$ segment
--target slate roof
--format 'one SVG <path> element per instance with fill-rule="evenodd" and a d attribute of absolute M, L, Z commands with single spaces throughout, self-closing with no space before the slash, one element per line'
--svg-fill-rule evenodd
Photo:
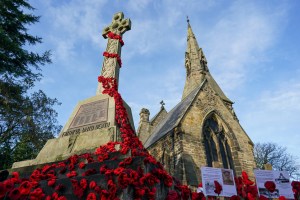
<path fill-rule="evenodd" d="M 158 125 L 153 131 L 151 135 L 144 144 L 145 148 L 147 148 L 153 144 L 177 126 L 188 109 L 201 88 L 205 81 L 204 80 L 202 84 L 201 84 L 196 88 L 184 99 L 173 108 L 167 115 Z"/>

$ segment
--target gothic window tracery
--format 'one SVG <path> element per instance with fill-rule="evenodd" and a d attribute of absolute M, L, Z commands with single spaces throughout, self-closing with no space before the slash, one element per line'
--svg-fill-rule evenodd
<path fill-rule="evenodd" d="M 229 144 L 223 127 L 214 116 L 210 116 L 204 123 L 203 130 L 203 138 L 204 146 L 206 154 L 207 166 L 212 167 L 214 162 L 223 164 L 220 167 L 228 169 L 234 169 L 232 156 Z"/>

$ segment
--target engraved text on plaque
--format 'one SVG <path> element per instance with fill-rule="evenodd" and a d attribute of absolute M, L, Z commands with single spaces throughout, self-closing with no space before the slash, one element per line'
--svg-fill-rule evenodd
<path fill-rule="evenodd" d="M 72 122 L 69 128 L 70 129 L 76 128 L 78 127 L 96 123 L 100 122 L 107 121 L 108 105 L 108 99 L 103 99 L 105 100 L 101 100 L 86 104 L 82 105 L 81 105 Z"/>

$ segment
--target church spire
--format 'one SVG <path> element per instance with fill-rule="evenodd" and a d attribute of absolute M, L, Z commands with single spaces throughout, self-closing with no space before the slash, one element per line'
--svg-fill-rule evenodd
<path fill-rule="evenodd" d="M 182 98 L 183 99 L 204 80 L 206 72 L 207 73 L 208 72 L 207 63 L 205 56 L 202 50 L 199 46 L 191 27 L 191 26 L 189 22 L 189 18 L 187 17 L 188 28 L 187 37 L 187 47 L 185 57 L 185 64 L 186 72 L 187 78 L 186 76 L 186 81 Z"/>

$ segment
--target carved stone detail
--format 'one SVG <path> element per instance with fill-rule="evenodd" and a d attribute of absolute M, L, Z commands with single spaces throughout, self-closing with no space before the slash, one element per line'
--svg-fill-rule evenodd
<path fill-rule="evenodd" d="M 189 77 L 189 76 L 191 72 L 191 62 L 189 57 L 189 53 L 186 52 L 185 59 L 185 64 L 187 77 Z"/>
<path fill-rule="evenodd" d="M 117 34 L 121 36 L 127 31 L 131 29 L 131 23 L 130 19 L 124 19 L 124 14 L 121 12 L 115 14 L 110 25 L 103 29 L 103 30 L 102 34 L 104 38 L 107 38 L 107 34 L 110 32 Z M 118 83 L 119 76 L 118 78 L 119 70 L 119 65 L 116 58 L 105 57 L 103 63 L 102 67 L 101 76 L 103 76 L 107 78 L 115 78 Z M 106 52 L 116 54 L 118 54 L 118 56 L 121 56 L 121 46 L 119 40 L 115 39 L 110 39 L 109 37 L 107 45 Z M 101 82 L 100 84 L 99 82 L 96 94 L 101 94 L 103 90 Z"/>
<path fill-rule="evenodd" d="M 78 136 L 79 135 L 72 135 L 69 137 L 68 152 L 71 153 L 72 152 L 74 145 Z"/>
<path fill-rule="evenodd" d="M 202 95 L 196 100 L 195 104 L 201 111 L 203 115 L 204 115 L 211 111 L 215 109 L 217 104 L 218 104 L 218 100 L 216 95 L 214 91 L 207 85 L 204 85 L 203 89 L 202 87 Z"/>
<path fill-rule="evenodd" d="M 117 141 L 118 139 L 118 138 L 114 130 L 114 127 L 110 127 L 108 130 L 110 137 L 110 141 Z"/>

